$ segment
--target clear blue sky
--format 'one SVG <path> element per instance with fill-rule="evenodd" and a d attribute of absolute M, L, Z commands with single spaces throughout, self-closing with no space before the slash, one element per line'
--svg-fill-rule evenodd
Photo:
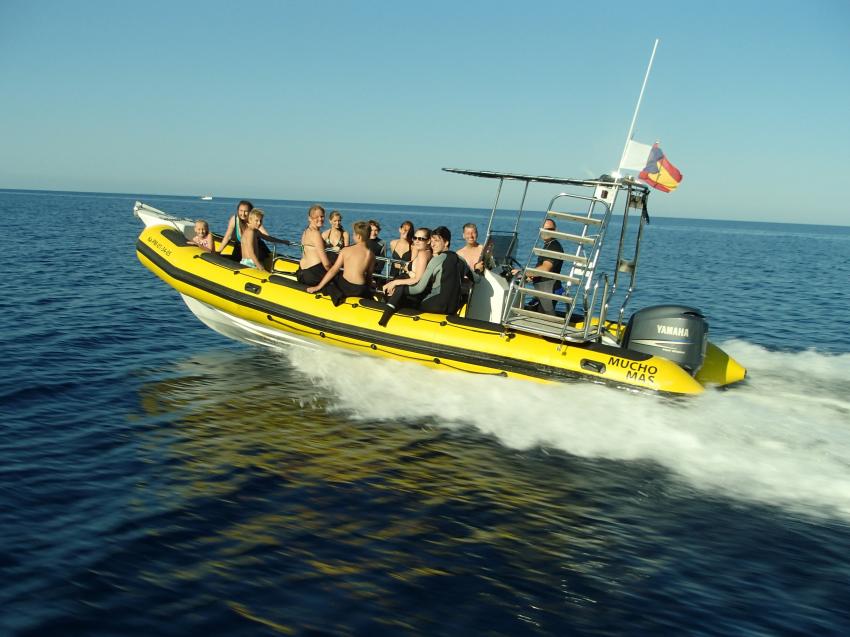
<path fill-rule="evenodd" d="M 846 174 L 850 152 L 850 2 L 842 0 L 686 3 L 566 2 L 160 2 L 0 0 L 0 187 L 224 196 L 488 207 L 493 183 L 441 173 L 444 166 L 578 177 L 596 176 L 616 168 L 654 38 L 662 38 L 634 139 L 660 145 L 685 178 L 676 193 L 652 195 L 651 210 L 665 216 L 850 224 Z"/>

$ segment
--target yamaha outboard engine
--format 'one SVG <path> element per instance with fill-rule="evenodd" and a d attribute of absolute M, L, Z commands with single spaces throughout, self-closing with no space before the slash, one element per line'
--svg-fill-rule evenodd
<path fill-rule="evenodd" d="M 637 311 L 630 319 L 623 338 L 623 347 L 633 350 L 662 357 L 677 363 L 691 374 L 696 374 L 703 364 L 708 340 L 708 324 L 701 312 L 694 308 L 675 305 L 658 305 Z"/>

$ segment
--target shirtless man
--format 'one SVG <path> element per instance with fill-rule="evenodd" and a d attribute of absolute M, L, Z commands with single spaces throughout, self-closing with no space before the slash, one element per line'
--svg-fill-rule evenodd
<path fill-rule="evenodd" d="M 457 251 L 457 255 L 466 260 L 470 270 L 481 272 L 484 270 L 483 253 L 484 246 L 477 242 L 478 232 L 476 224 L 472 223 L 468 223 L 463 226 L 463 237 L 466 242 L 465 246 Z"/>
<path fill-rule="evenodd" d="M 321 229 L 323 225 L 325 216 L 325 209 L 316 203 L 308 211 L 308 226 L 303 232 L 301 237 L 302 255 L 296 277 L 298 281 L 309 286 L 317 285 L 322 280 L 331 264 L 330 260 L 325 250 L 325 245 L 321 235 Z"/>
<path fill-rule="evenodd" d="M 258 255 L 258 247 L 259 243 L 260 229 L 264 215 L 263 211 L 259 209 L 254 209 L 250 211 L 247 220 L 247 226 L 242 233 L 241 242 L 241 252 L 242 258 L 240 262 L 243 265 L 258 269 L 262 272 L 266 272 L 262 260 Z"/>
<path fill-rule="evenodd" d="M 367 247 L 370 231 L 369 223 L 365 221 L 356 221 L 353 227 L 355 241 L 354 245 L 343 248 L 333 264 L 318 284 L 307 288 L 307 293 L 315 293 L 324 289 L 325 293 L 330 296 L 335 306 L 342 304 L 346 297 L 370 297 L 371 276 L 375 259 L 373 252 Z"/>

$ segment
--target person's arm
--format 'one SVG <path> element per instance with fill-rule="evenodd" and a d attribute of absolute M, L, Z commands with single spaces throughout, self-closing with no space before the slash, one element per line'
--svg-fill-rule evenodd
<path fill-rule="evenodd" d="M 328 269 L 332 266 L 331 261 L 325 249 L 325 245 L 323 240 L 321 240 L 321 236 L 319 232 L 315 230 L 315 234 L 320 238 L 320 241 L 316 248 L 319 258 L 323 266 Z"/>
<path fill-rule="evenodd" d="M 365 272 L 365 278 L 367 286 L 372 289 L 374 284 L 373 275 L 374 265 L 375 261 L 374 254 L 369 251 L 369 255 L 367 256 L 367 260 Z"/>
<path fill-rule="evenodd" d="M 343 243 L 344 247 L 348 247 L 350 244 L 350 236 L 348 232 L 348 231 L 343 229 L 342 233 L 343 239 Z"/>
<path fill-rule="evenodd" d="M 427 270 L 428 258 L 429 252 L 425 251 L 420 251 L 417 255 L 413 262 L 416 266 L 413 276 L 406 278 L 395 279 L 387 283 L 383 287 L 383 291 L 388 294 L 392 294 L 395 289 L 398 285 L 406 285 L 411 286 L 419 282 Z"/>
<path fill-rule="evenodd" d="M 481 276 L 474 268 L 470 268 L 468 262 L 464 259 L 460 257 L 460 263 L 461 261 L 463 271 L 462 278 L 470 279 L 473 283 L 473 284 L 478 282 L 481 280 Z M 482 262 L 478 261 L 476 265 Z"/>
<path fill-rule="evenodd" d="M 235 217 L 231 217 L 228 223 L 227 229 L 221 241 L 218 253 L 221 253 L 228 244 L 233 236 L 235 225 L 234 221 Z"/>
<path fill-rule="evenodd" d="M 242 244 L 242 255 L 243 259 L 251 259 L 259 271 L 266 272 L 261 260 L 257 256 L 255 249 L 256 243 L 259 239 L 255 230 L 249 228 L 244 232 Z"/>
<path fill-rule="evenodd" d="M 345 253 L 341 252 L 339 256 L 324 276 L 318 285 L 309 287 L 305 290 L 309 293 L 315 293 L 323 289 L 336 275 L 340 270 L 342 268 L 345 257 Z"/>
<path fill-rule="evenodd" d="M 420 281 L 431 259 L 431 252 L 422 249 L 417 255 L 413 262 L 414 266 L 413 272 L 413 276 L 410 276 L 406 282 L 409 285 L 414 285 Z"/>
<path fill-rule="evenodd" d="M 485 270 L 486 266 L 484 262 L 484 246 L 482 245 L 479 253 L 478 258 L 474 263 L 472 267 L 473 273 L 481 273 Z"/>
<path fill-rule="evenodd" d="M 408 293 L 413 295 L 421 293 L 425 291 L 429 282 L 434 278 L 439 276 L 441 272 L 441 268 L 442 264 L 445 259 L 445 252 L 432 258 L 429 262 L 426 268 L 418 282 L 408 287 Z"/>
<path fill-rule="evenodd" d="M 549 259 L 545 259 L 540 265 L 535 266 L 535 269 L 547 272 L 551 272 L 554 266 L 554 261 Z M 527 275 L 526 278 L 527 281 L 531 281 L 534 277 L 531 275 Z"/>
<path fill-rule="evenodd" d="M 206 252 L 212 252 L 214 247 L 214 239 L 211 232 L 209 233 L 208 238 L 205 242 L 198 242 L 193 238 L 192 242 Z M 208 247 L 208 243 L 211 247 Z"/>
<path fill-rule="evenodd" d="M 279 243 L 286 245 L 292 245 L 291 241 L 284 239 L 275 237 L 270 234 L 267 230 L 264 225 L 261 225 L 259 229 L 259 233 L 263 234 L 264 238 L 272 242 Z"/>

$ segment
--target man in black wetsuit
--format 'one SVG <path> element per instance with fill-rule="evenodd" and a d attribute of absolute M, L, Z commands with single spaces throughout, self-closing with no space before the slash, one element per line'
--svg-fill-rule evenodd
<path fill-rule="evenodd" d="M 563 260 L 540 256 L 535 266 L 536 269 L 558 274 L 562 271 Z M 533 285 L 535 289 L 545 292 L 553 293 L 559 280 L 536 276 L 527 278 Z M 541 232 L 544 242 L 542 248 L 548 251 L 563 253 L 562 245 L 553 237 Z M 555 304 L 553 300 L 544 298 L 538 298 L 539 310 L 546 314 L 555 315 Z M 556 230 L 556 223 L 550 219 L 545 219 L 542 230 Z"/>

